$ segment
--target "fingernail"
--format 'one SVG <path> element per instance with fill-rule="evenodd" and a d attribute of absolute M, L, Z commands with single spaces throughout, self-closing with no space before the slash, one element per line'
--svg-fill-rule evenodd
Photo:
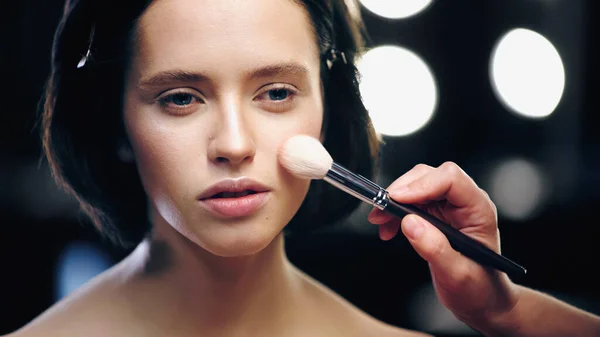
<path fill-rule="evenodd" d="M 403 222 L 403 226 L 405 234 L 411 239 L 415 240 L 421 237 L 425 229 L 423 223 L 418 219 L 414 216 L 410 216 L 406 218 L 405 218 Z"/>

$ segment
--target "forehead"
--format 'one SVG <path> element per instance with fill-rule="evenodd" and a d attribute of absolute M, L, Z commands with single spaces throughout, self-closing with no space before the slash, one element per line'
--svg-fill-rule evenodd
<path fill-rule="evenodd" d="M 135 58 L 143 70 L 148 71 L 160 70 L 166 67 L 196 67 L 200 64 L 207 68 L 224 67 L 254 66 L 258 63 L 270 63 L 286 61 L 295 61 L 306 65 L 319 59 L 315 35 L 309 17 L 302 6 L 293 0 L 155 0 L 139 19 Z"/>

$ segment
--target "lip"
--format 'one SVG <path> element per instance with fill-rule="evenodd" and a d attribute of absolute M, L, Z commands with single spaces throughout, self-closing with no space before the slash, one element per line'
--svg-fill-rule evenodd
<path fill-rule="evenodd" d="M 270 194 L 270 189 L 264 185 L 254 180 L 247 178 L 242 178 L 238 179 L 225 179 L 209 187 L 204 191 L 197 198 L 202 206 L 217 216 L 231 218 L 248 216 L 259 210 L 267 201 Z M 234 193 L 247 191 L 251 190 L 257 193 L 237 197 L 217 198 L 212 198 L 217 194 L 224 192 Z"/>

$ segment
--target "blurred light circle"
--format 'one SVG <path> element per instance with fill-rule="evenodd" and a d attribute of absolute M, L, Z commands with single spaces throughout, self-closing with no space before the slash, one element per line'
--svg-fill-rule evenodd
<path fill-rule="evenodd" d="M 437 295 L 434 287 L 432 283 L 428 283 L 413 291 L 409 303 L 411 309 L 409 315 L 411 322 L 418 330 L 431 332 L 429 333 L 450 334 L 460 336 L 468 336 L 472 335 L 476 336 L 480 335 L 463 322 L 458 319 L 453 313 L 442 304 Z"/>
<path fill-rule="evenodd" d="M 548 190 L 548 186 L 540 169 L 534 164 L 529 161 L 522 159 L 511 159 L 501 163 L 493 169 L 490 175 L 491 179 L 489 192 L 492 200 L 496 205 L 499 213 L 508 218 L 514 220 L 525 220 L 529 219 L 539 210 L 541 205 L 545 202 Z"/>
<path fill-rule="evenodd" d="M 360 91 L 365 105 L 373 122 L 375 128 L 379 133 L 390 136 L 402 136 L 410 134 L 422 128 L 432 117 L 437 104 L 437 88 L 432 72 L 424 61 L 414 53 L 402 47 L 388 45 L 374 48 L 365 53 L 357 62 L 357 66 L 361 74 Z"/>
<path fill-rule="evenodd" d="M 76 290 L 97 275 L 110 268 L 111 262 L 106 254 L 94 246 L 88 243 L 76 241 L 68 245 L 63 251 L 59 258 L 56 270 L 56 290 L 55 296 L 58 301 Z"/>
<path fill-rule="evenodd" d="M 365 8 L 377 15 L 387 18 L 394 19 L 406 18 L 417 14 L 429 6 L 432 0 L 361 0 L 361 2 Z"/>
<path fill-rule="evenodd" d="M 527 29 L 519 28 L 509 32 L 502 37 L 495 47 L 491 58 L 490 69 L 492 86 L 498 99 L 510 109 L 518 114 L 531 118 L 541 118 L 546 117 L 552 113 L 560 102 L 565 87 L 565 72 L 562 60 L 558 52 L 551 42 L 539 33 Z"/>

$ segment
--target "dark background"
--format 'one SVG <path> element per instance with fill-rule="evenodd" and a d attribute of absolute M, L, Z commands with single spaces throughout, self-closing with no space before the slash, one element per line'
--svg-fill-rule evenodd
<path fill-rule="evenodd" d="M 382 155 L 380 182 L 385 185 L 418 163 L 438 165 L 448 160 L 456 162 L 478 182 L 484 182 L 491 166 L 505 158 L 516 156 L 534 161 L 544 170 L 551 192 L 535 216 L 525 221 L 512 220 L 499 214 L 504 254 L 528 268 L 529 275 L 519 283 L 544 291 L 600 315 L 600 278 L 597 273 L 600 232 L 597 211 L 600 205 L 600 147 L 597 81 L 598 75 L 598 2 L 591 0 L 438 0 L 418 16 L 402 20 L 382 19 L 362 9 L 373 44 L 399 44 L 417 53 L 432 67 L 439 89 L 439 103 L 434 118 L 424 129 L 410 136 L 385 139 Z M 4 0 L 0 8 L 0 308 L 0 334 L 15 331 L 56 302 L 57 270 L 65 249 L 74 243 L 85 244 L 103 253 L 111 264 L 129 253 L 104 243 L 80 214 L 75 203 L 56 188 L 41 157 L 39 136 L 34 126 L 45 79 L 49 70 L 50 50 L 54 31 L 62 11 L 63 0 Z M 469 330 L 455 321 L 432 296 L 428 269 L 402 236 L 383 244 L 377 237 L 376 228 L 365 221 L 366 208 L 362 208 L 341 228 L 306 238 L 289 238 L 287 245 L 289 257 L 295 264 L 377 318 L 399 326 L 450 335 L 468 334 Z M 549 118 L 541 120 L 526 119 L 509 113 L 493 94 L 488 73 L 490 54 L 499 37 L 515 27 L 529 28 L 545 35 L 557 48 L 565 65 L 566 85 L 560 104 Z"/>

